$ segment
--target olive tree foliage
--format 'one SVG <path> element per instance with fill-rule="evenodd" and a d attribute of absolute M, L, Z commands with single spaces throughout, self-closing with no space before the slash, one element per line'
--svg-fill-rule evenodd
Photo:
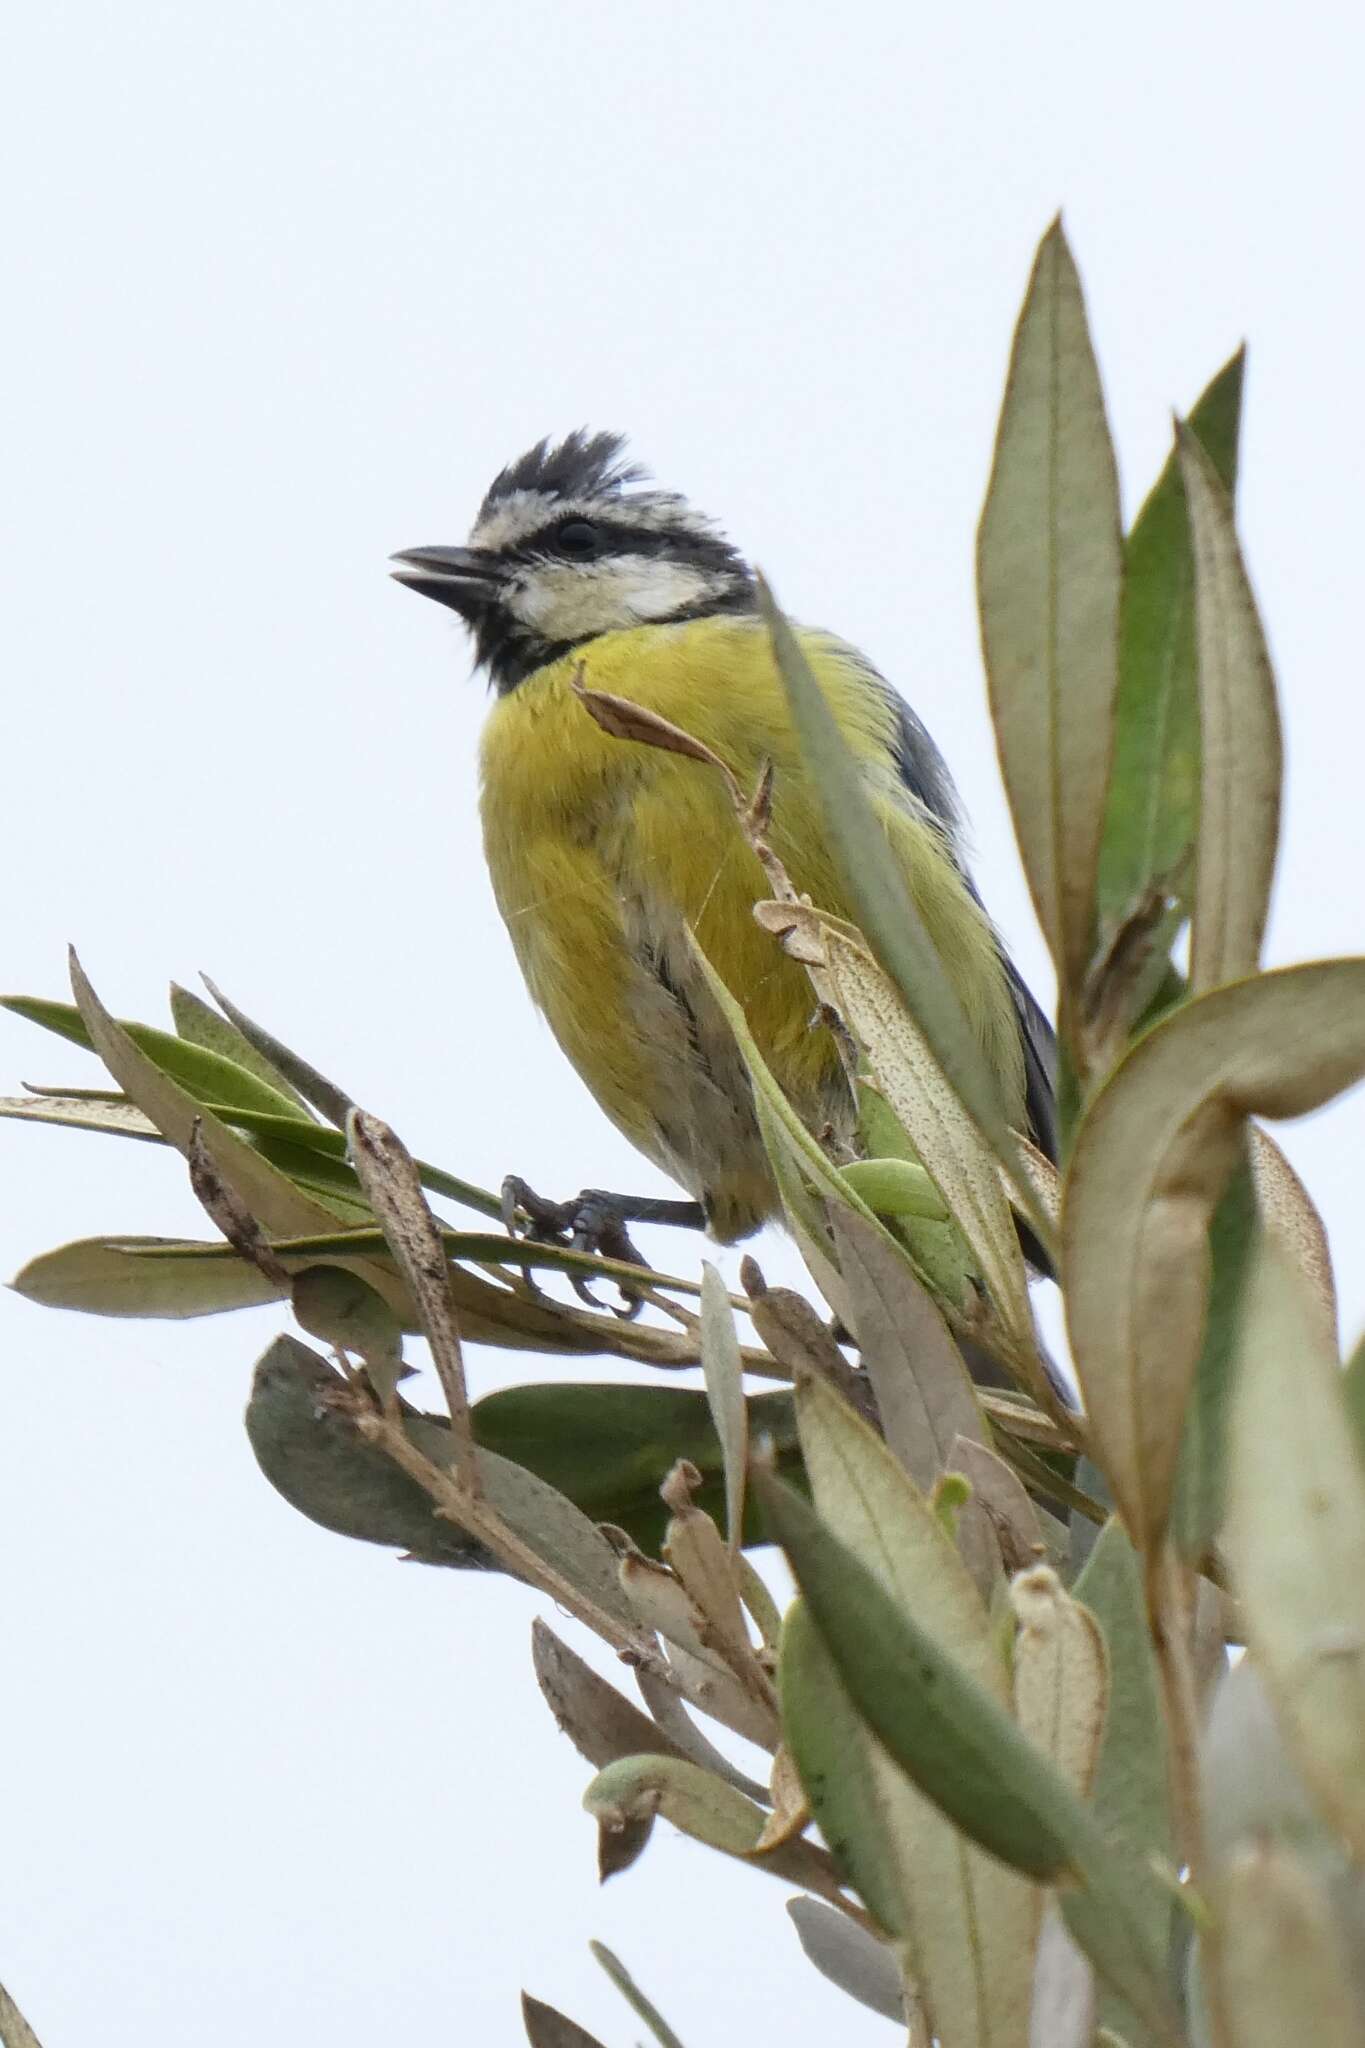
<path fill-rule="evenodd" d="M 582 707 L 626 747 L 665 746 L 726 786 L 764 882 L 754 916 L 806 971 L 862 1109 L 857 1155 L 837 1156 L 793 1115 L 733 994 L 697 952 L 746 1067 L 789 1227 L 810 1268 L 810 1296 L 770 1285 L 749 1259 L 734 1297 L 711 1266 L 677 1277 L 534 1241 L 512 1205 L 411 1154 L 393 1131 L 225 998 L 172 990 L 172 1031 L 115 1020 L 73 959 L 73 1003 L 17 998 L 9 1006 L 99 1056 L 105 1088 L 40 1092 L 0 1105 L 3 1114 L 160 1143 L 181 1153 L 214 1231 L 203 1243 L 106 1236 L 35 1257 L 15 1283 L 32 1300 L 109 1315 L 192 1317 L 278 1299 L 296 1321 L 257 1362 L 246 1426 L 262 1472 L 299 1511 L 333 1530 L 448 1566 L 513 1573 L 619 1654 L 621 1684 L 609 1683 L 543 1618 L 533 1625 L 533 1674 L 557 1722 L 584 1757 L 602 1878 L 628 1872 L 661 1819 L 786 1888 L 794 1982 L 806 1959 L 915 2048 L 1262 2048 L 1297 2038 L 1336 2048 L 1365 2036 L 1365 1353 L 1342 1368 L 1329 1252 L 1316 1210 L 1264 1125 L 1317 1109 L 1365 1074 L 1365 958 L 1263 970 L 1259 960 L 1276 855 L 1282 753 L 1274 681 L 1233 518 L 1242 357 L 1234 356 L 1176 429 L 1172 455 L 1127 534 L 1080 282 L 1059 223 L 1041 242 L 1016 333 L 976 553 L 983 653 L 999 755 L 1029 884 L 1058 975 L 1060 1167 L 1014 1131 L 797 642 L 765 592 L 770 637 L 857 925 L 797 896 L 765 835 L 769 802 L 691 736 L 627 701 L 580 690 Z M 467 1400 L 461 1346 L 468 1340 L 559 1354 L 615 1355 L 657 1376 L 610 1388 L 557 1379 Z M 1074 1387 L 1040 1343 L 1023 1245 L 1062 1291 Z M 524 2026 L 536 2048 L 595 2048 L 581 2026 L 528 1993 Z M 425 1339 L 443 1401 L 429 1414 L 405 1397 L 404 1335 Z M 800 1591 L 782 1614 L 745 1546 L 779 1543 Z M 598 1956 L 656 2041 L 678 2039 L 614 1956 Z M 733 1761 L 734 1734 L 772 1759 L 764 1782 Z M 705 1391 L 657 1377 L 699 1364 Z M 33 2040 L 6 2004 L 0 2040 Z"/>

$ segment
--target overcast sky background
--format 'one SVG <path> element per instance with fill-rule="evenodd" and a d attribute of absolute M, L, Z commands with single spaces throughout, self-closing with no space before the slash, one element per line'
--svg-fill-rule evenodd
<path fill-rule="evenodd" d="M 1037 238 L 1060 204 L 1084 275 L 1131 514 L 1165 456 L 1170 416 L 1249 338 L 1242 528 L 1283 685 L 1290 768 L 1273 960 L 1362 950 L 1359 663 L 1361 27 L 1346 7 L 993 7 L 467 4 L 126 5 L 25 8 L 11 27 L 6 74 L 8 309 L 1 330 L 10 522 L 0 562 L 9 700 L 4 983 L 61 997 L 68 938 L 115 1012 L 164 1021 L 164 984 L 203 969 L 433 1158 L 488 1186 L 515 1169 L 546 1189 L 661 1185 L 602 1120 L 529 1009 L 490 898 L 477 839 L 473 760 L 483 704 L 455 621 L 388 582 L 390 550 L 460 539 L 492 471 L 534 439 L 581 423 L 626 429 L 657 474 L 721 516 L 794 612 L 858 640 L 911 697 L 946 749 L 972 816 L 982 889 L 1041 995 L 1052 992 L 1014 851 L 986 720 L 973 610 L 972 544 L 1011 331 Z M 89 2043 L 518 2043 L 523 1983 L 620 2048 L 642 2033 L 585 1952 L 590 1935 L 616 1946 L 689 2044 L 893 2040 L 797 1961 L 778 1886 L 661 1830 L 640 1865 L 598 1893 L 581 1763 L 534 1692 L 526 1636 L 537 1601 L 507 1583 L 407 1566 L 299 1520 L 259 1478 L 239 1423 L 253 1358 L 287 1318 L 273 1310 L 193 1325 L 107 1323 L 3 1297 L 5 1737 L 0 1752 L 0 1973 L 49 2048 Z M 64 1239 L 106 1230 L 202 1232 L 176 1162 L 166 1153 L 48 1129 L 0 1128 L 0 1248 L 7 1270 Z M 1347 1336 L 1365 1320 L 1359 1181 L 1365 1101 L 1286 1133 L 1334 1233 Z M 81 1054 L 5 1018 L 3 1080 L 97 1082 Z M 480 1353 L 476 1389 L 570 1370 L 549 1360 Z"/>

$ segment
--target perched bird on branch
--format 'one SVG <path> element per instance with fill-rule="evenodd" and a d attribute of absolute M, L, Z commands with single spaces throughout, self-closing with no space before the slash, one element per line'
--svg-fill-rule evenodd
<path fill-rule="evenodd" d="M 772 763 L 770 840 L 796 887 L 822 909 L 851 918 L 763 621 L 751 568 L 713 521 L 626 460 L 620 436 L 575 432 L 556 445 L 542 441 L 494 478 L 465 546 L 418 547 L 395 556 L 397 579 L 460 615 L 497 693 L 482 744 L 482 823 L 493 888 L 529 989 L 569 1059 L 616 1127 L 692 1198 L 673 1203 L 588 1192 L 568 1204 L 542 1203 L 517 1181 L 511 1196 L 535 1226 L 618 1256 L 635 1257 L 624 1228 L 632 1220 L 704 1224 L 720 1242 L 736 1241 L 782 1212 L 741 1057 L 692 956 L 687 927 L 740 1004 L 771 1070 L 810 1129 L 851 1138 L 855 1109 L 833 1032 L 816 1022 L 808 976 L 753 919 L 753 902 L 770 892 L 718 775 L 693 761 L 609 736 L 583 709 L 574 680 L 645 706 L 704 742 L 748 789 Z M 799 642 L 858 761 L 913 900 L 997 1077 L 1014 1122 L 1054 1155 L 1053 1032 L 1004 952 L 963 862 L 958 801 L 946 765 L 919 719 L 859 650 L 824 630 L 798 629 Z"/>

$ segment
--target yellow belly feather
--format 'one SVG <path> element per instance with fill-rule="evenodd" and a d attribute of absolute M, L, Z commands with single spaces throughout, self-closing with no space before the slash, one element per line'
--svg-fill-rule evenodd
<path fill-rule="evenodd" d="M 718 777 L 702 765 L 604 734 L 571 693 L 573 677 L 647 706 L 707 742 L 750 789 L 765 757 L 775 765 L 771 839 L 798 889 L 839 916 L 852 914 L 836 876 L 764 630 L 755 620 L 718 618 L 608 633 L 529 678 L 495 705 L 485 728 L 482 751 L 484 841 L 494 890 L 529 988 L 568 1057 L 608 1115 L 635 1145 L 707 1203 L 721 1238 L 741 1236 L 778 1209 L 741 1078 L 702 992 L 685 986 L 684 920 L 743 1007 L 759 1045 L 799 1114 L 818 1121 L 836 1078 L 837 1060 L 828 1031 L 810 1028 L 813 1003 L 808 977 L 754 921 L 751 906 L 766 891 L 761 869 L 740 834 Z M 871 787 L 916 902 L 1009 1093 L 1022 1112 L 1022 1060 L 1008 992 L 991 933 L 934 832 L 899 797 L 892 758 L 893 714 L 868 677 L 826 636 L 806 632 L 802 641 L 848 742 L 868 764 Z M 704 1048 L 674 998 L 680 992 L 700 1018 Z"/>

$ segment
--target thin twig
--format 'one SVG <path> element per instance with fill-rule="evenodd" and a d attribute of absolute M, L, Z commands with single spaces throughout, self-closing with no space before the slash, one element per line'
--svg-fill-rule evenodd
<path fill-rule="evenodd" d="M 626 1662 L 647 1668 L 672 1685 L 673 1677 L 648 1635 L 625 1626 L 523 1541 L 484 1497 L 471 1497 L 455 1472 L 428 1459 L 410 1440 L 401 1422 L 381 1413 L 357 1390 L 352 1414 L 359 1434 L 385 1453 L 432 1498 L 438 1512 L 484 1544 L 512 1572 L 537 1588 L 604 1639 Z"/>

